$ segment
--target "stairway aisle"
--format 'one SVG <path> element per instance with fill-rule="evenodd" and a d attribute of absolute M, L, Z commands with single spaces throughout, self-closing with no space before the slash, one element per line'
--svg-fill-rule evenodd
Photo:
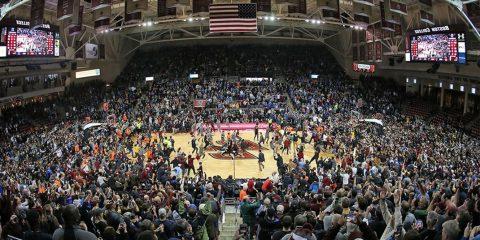
<path fill-rule="evenodd" d="M 222 224 L 220 228 L 220 236 L 219 240 L 230 240 L 234 239 L 235 233 L 239 226 L 242 221 L 240 217 L 239 209 L 236 209 L 235 202 L 230 202 L 232 203 L 226 203 L 226 205 L 224 211 L 225 217 Z"/>

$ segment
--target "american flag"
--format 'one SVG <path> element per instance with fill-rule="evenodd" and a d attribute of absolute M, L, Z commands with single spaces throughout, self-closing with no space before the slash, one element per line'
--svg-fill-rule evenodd
<path fill-rule="evenodd" d="M 214 4 L 209 6 L 210 28 L 210 32 L 257 32 L 256 4 Z"/>

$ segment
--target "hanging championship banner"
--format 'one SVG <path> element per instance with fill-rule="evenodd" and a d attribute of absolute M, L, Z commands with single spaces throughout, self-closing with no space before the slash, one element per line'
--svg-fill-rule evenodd
<path fill-rule="evenodd" d="M 367 43 L 367 61 L 373 61 L 374 59 L 374 44 L 373 42 L 371 43 Z"/>
<path fill-rule="evenodd" d="M 30 28 L 35 29 L 41 27 L 43 24 L 44 16 L 45 0 L 32 0 L 31 3 L 31 11 Z"/>
<path fill-rule="evenodd" d="M 176 6 L 170 6 L 172 7 L 168 7 L 167 10 L 167 15 L 170 16 L 175 16 L 176 14 L 176 10 L 177 12 Z"/>
<path fill-rule="evenodd" d="M 467 4 L 466 5 L 467 14 L 469 18 L 472 22 L 477 28 L 480 28 L 480 2 L 476 1 L 478 2 L 474 2 Z"/>
<path fill-rule="evenodd" d="M 390 0 L 390 11 L 400 14 L 405 15 L 407 15 L 407 8 L 406 4 L 401 2 L 397 1 Z"/>
<path fill-rule="evenodd" d="M 157 0 L 157 16 L 159 17 L 163 17 L 167 15 L 167 11 L 166 2 L 167 4 L 166 0 Z"/>
<path fill-rule="evenodd" d="M 204 12 L 208 12 L 209 10 L 209 5 L 212 4 L 212 0 L 191 0 L 193 1 L 192 5 L 192 12 L 195 13 Z"/>
<path fill-rule="evenodd" d="M 372 0 L 353 0 L 354 3 L 357 3 L 366 5 L 371 6 L 375 6 L 374 1 Z"/>
<path fill-rule="evenodd" d="M 384 1 L 380 1 L 380 7 L 381 21 L 382 29 L 389 31 L 394 31 L 394 27 L 392 22 L 392 18 L 389 7 L 387 7 L 388 3 L 389 2 L 385 3 Z M 387 1 L 389 0 L 385 0 Z"/>
<path fill-rule="evenodd" d="M 111 11 L 111 7 L 101 7 L 103 8 L 98 8 L 95 10 L 93 12 L 92 17 L 93 15 L 94 24 L 94 28 L 96 31 L 100 31 L 105 30 L 110 28 L 110 21 Z"/>
<path fill-rule="evenodd" d="M 353 13 L 354 13 L 353 17 L 355 22 L 366 25 L 370 24 L 370 19 L 372 15 L 372 7 L 368 5 L 360 4 L 358 2 L 354 1 L 353 6 Z"/>
<path fill-rule="evenodd" d="M 110 26 L 110 18 L 108 18 L 104 19 L 98 20 L 94 22 L 94 26 L 95 30 L 99 31 L 108 29 Z"/>
<path fill-rule="evenodd" d="M 367 24 L 369 24 L 370 17 L 368 15 L 361 13 L 355 13 L 354 16 L 354 21 L 358 23 Z"/>
<path fill-rule="evenodd" d="M 322 13 L 323 19 L 328 20 L 332 20 L 334 21 L 339 19 L 338 11 L 335 9 L 322 9 Z"/>
<path fill-rule="evenodd" d="M 393 32 L 385 29 L 382 29 L 382 39 L 391 39 L 393 34 Z"/>
<path fill-rule="evenodd" d="M 57 19 L 60 21 L 70 17 L 73 15 L 74 2 L 78 0 L 58 0 L 57 5 Z"/>
<path fill-rule="evenodd" d="M 373 25 L 369 25 L 368 27 L 367 25 L 367 30 L 365 32 L 366 38 L 366 42 L 372 42 L 374 39 L 374 34 L 375 30 Z"/>
<path fill-rule="evenodd" d="M 129 24 L 132 23 L 140 22 L 142 18 L 142 12 L 135 12 L 131 13 L 125 14 L 125 23 Z"/>
<path fill-rule="evenodd" d="M 317 0 L 317 6 L 321 11 L 323 19 L 328 20 L 337 20 L 340 18 L 339 7 L 339 0 L 334 1 L 328 0 Z"/>
<path fill-rule="evenodd" d="M 271 12 L 271 0 L 251 0 L 251 3 L 256 3 L 257 7 L 257 11 L 260 12 Z"/>
<path fill-rule="evenodd" d="M 377 22 L 373 25 L 375 30 L 374 33 L 375 40 L 379 40 L 383 38 L 382 30 L 382 26 L 381 22 Z"/>
<path fill-rule="evenodd" d="M 358 61 L 358 50 L 357 46 L 353 46 L 355 47 L 352 47 L 352 57 L 353 61 Z"/>
<path fill-rule="evenodd" d="M 394 37 L 401 37 L 403 33 L 401 24 L 395 24 L 394 27 Z"/>
<path fill-rule="evenodd" d="M 103 8 L 98 8 L 95 10 L 93 12 L 92 17 L 93 15 L 93 20 L 96 21 L 104 19 L 110 18 L 111 14 L 111 8 L 109 7 L 105 7 Z"/>
<path fill-rule="evenodd" d="M 293 5 L 289 5 L 288 8 L 288 12 L 291 13 L 297 13 L 306 14 L 306 0 L 295 0 L 293 1 L 289 1 L 294 4 Z"/>
<path fill-rule="evenodd" d="M 433 14 L 430 13 L 426 11 L 422 10 L 420 10 L 420 20 L 428 24 L 434 25 L 434 23 Z"/>
<path fill-rule="evenodd" d="M 352 44 L 358 44 L 359 40 L 358 42 L 358 36 L 359 32 L 355 31 L 352 31 L 352 38 L 351 38 L 352 40 Z"/>
<path fill-rule="evenodd" d="M 366 59 L 366 44 L 362 45 L 361 44 L 359 51 L 360 49 L 359 60 L 361 61 L 365 61 Z"/>
<path fill-rule="evenodd" d="M 111 7 L 111 0 L 92 0 L 91 5 L 91 9 L 92 11 L 95 10 L 108 7 Z"/>
<path fill-rule="evenodd" d="M 99 53 L 99 59 L 105 59 L 105 46 L 104 44 L 100 44 L 98 45 Z"/>
<path fill-rule="evenodd" d="M 68 32 L 70 36 L 76 35 L 82 32 L 83 28 L 83 14 L 84 6 L 79 6 L 77 11 L 75 12 L 77 13 L 72 16 L 72 21 L 68 28 Z"/>
<path fill-rule="evenodd" d="M 75 41 L 74 47 L 77 51 L 75 53 L 75 58 L 78 59 L 83 59 L 84 57 L 84 53 L 83 49 L 80 49 L 82 45 L 82 42 L 80 41 Z"/>
<path fill-rule="evenodd" d="M 376 41 L 375 44 L 375 60 L 377 61 L 381 61 L 382 59 L 382 43 L 380 41 Z"/>
<path fill-rule="evenodd" d="M 131 23 L 140 22 L 142 19 L 142 11 L 146 11 L 148 8 L 148 0 L 136 0 L 138 1 L 130 0 L 125 0 L 125 22 L 127 23 Z"/>

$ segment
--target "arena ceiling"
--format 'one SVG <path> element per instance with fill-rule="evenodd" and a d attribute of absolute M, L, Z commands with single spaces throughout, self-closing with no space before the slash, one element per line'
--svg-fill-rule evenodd
<path fill-rule="evenodd" d="M 357 0 L 340 0 L 340 8 L 343 16 L 341 21 L 323 17 L 318 3 L 325 0 L 307 0 L 307 14 L 293 14 L 286 11 L 289 5 L 288 0 L 272 0 L 272 13 L 257 12 L 259 32 L 253 33 L 211 34 L 208 28 L 209 22 L 207 13 L 192 13 L 192 0 L 167 0 L 167 4 L 173 4 L 177 6 L 177 16 L 157 17 L 157 0 L 148 0 L 148 10 L 143 13 L 143 22 L 131 24 L 124 24 L 123 19 L 125 6 L 123 0 L 113 0 L 111 15 L 111 25 L 109 30 L 103 31 L 95 31 L 93 27 L 93 19 L 90 1 L 80 0 L 84 8 L 84 21 L 85 31 L 81 34 L 73 37 L 62 34 L 62 45 L 66 51 L 67 58 L 71 57 L 84 46 L 76 44 L 76 42 L 88 42 L 103 43 L 120 57 L 127 56 L 143 45 L 172 41 L 199 39 L 234 38 L 283 39 L 289 39 L 321 42 L 330 48 L 334 54 L 339 54 L 340 58 L 347 55 L 350 48 L 352 33 L 356 31 L 364 31 L 367 25 L 356 22 L 353 17 L 358 8 Z M 434 25 L 465 25 L 473 35 L 480 39 L 476 28 L 470 25 L 468 19 L 461 10 L 463 4 L 475 1 L 480 4 L 479 0 L 433 0 L 432 8 L 428 10 L 434 15 Z M 404 40 L 405 33 L 409 29 L 424 27 L 430 25 L 420 21 L 419 10 L 423 8 L 418 0 L 397 0 L 406 3 L 408 15 L 395 15 L 396 20 L 402 27 L 404 36 L 381 43 L 389 49 L 386 53 L 393 55 L 401 55 L 403 50 L 399 47 Z M 13 11 L 13 14 L 28 17 L 29 13 L 29 0 L 14 0 L 2 7 L 2 14 L 16 8 L 23 9 L 23 11 Z M 64 23 L 56 21 L 57 0 L 46 0 L 46 19 L 54 24 L 59 25 L 61 29 L 65 29 Z M 380 0 L 373 0 L 373 5 L 369 7 L 370 23 L 379 22 L 381 17 L 379 8 Z M 223 3 L 232 1 L 220 0 L 214 0 L 213 3 Z M 240 0 L 234 2 L 251 2 L 248 0 Z M 473 46 L 473 50 L 480 50 L 480 47 Z"/>

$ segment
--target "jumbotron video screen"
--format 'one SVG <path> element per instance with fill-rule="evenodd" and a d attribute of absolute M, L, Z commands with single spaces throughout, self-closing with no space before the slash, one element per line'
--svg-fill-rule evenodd
<path fill-rule="evenodd" d="M 409 39 L 409 50 L 407 50 L 406 57 L 407 61 L 418 62 L 436 62 L 453 63 L 466 64 L 466 58 L 465 35 L 466 34 L 458 32 L 443 32 L 437 33 L 415 35 L 410 35 Z"/>
<path fill-rule="evenodd" d="M 5 27 L 2 31 L 2 37 L 6 46 L 6 56 L 0 56 L 1 57 L 18 57 L 22 56 L 26 57 L 31 56 L 41 56 L 48 57 L 59 56 L 60 42 L 58 33 L 41 29 L 36 30 L 27 28 L 19 27 Z"/>

